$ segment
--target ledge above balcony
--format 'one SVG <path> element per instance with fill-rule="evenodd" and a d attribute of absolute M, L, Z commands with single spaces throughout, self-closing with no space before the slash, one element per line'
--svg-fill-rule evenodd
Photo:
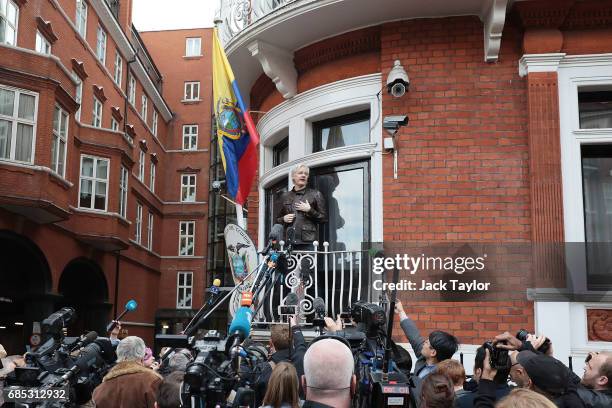
<path fill-rule="evenodd" d="M 293 74 L 286 63 L 286 55 L 318 41 L 362 28 L 398 20 L 472 15 L 479 16 L 483 22 L 484 40 L 484 58 L 487 62 L 496 60 L 506 15 L 508 0 L 440 0 L 418 1 L 393 0 L 222 0 L 217 16 L 221 22 L 218 26 L 219 33 L 243 95 L 248 101 L 251 87 L 263 71 L 274 81 L 281 94 L 288 98 L 293 97 L 291 79 Z M 274 52 L 260 52 L 270 49 Z"/>

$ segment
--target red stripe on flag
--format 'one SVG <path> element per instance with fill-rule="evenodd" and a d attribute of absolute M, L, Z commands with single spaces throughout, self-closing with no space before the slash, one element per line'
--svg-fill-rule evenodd
<path fill-rule="evenodd" d="M 239 174 L 238 189 L 235 199 L 238 204 L 243 205 L 246 201 L 251 189 L 257 170 L 257 146 L 251 141 L 247 147 L 238 163 L 238 176 Z"/>
<path fill-rule="evenodd" d="M 245 125 L 250 136 L 252 142 L 256 147 L 259 143 L 260 139 L 255 125 L 253 121 L 251 116 L 250 111 L 246 111 L 244 115 L 244 119 Z"/>

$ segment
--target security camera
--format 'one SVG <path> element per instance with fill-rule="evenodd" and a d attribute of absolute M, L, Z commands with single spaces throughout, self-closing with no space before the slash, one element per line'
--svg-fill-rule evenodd
<path fill-rule="evenodd" d="M 409 119 L 407 115 L 393 115 L 391 116 L 385 116 L 383 119 L 383 128 L 387 130 L 391 135 L 395 134 L 400 127 L 408 124 Z"/>
<path fill-rule="evenodd" d="M 225 180 L 216 180 L 211 183 L 212 189 L 213 191 L 218 193 L 221 192 L 222 188 L 225 183 Z"/>
<path fill-rule="evenodd" d="M 406 72 L 401 64 L 400 60 L 394 60 L 394 66 L 389 73 L 387 79 L 387 92 L 391 95 L 396 98 L 400 98 L 405 94 L 409 87 L 409 80 L 408 76 Z"/>

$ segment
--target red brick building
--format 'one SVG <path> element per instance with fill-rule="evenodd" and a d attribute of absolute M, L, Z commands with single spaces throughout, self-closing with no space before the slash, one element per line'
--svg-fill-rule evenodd
<path fill-rule="evenodd" d="M 103 333 L 105 324 L 132 298 L 139 303 L 138 309 L 125 317 L 125 328 L 151 343 L 155 331 L 175 332 L 174 324 L 187 320 L 203 302 L 207 246 L 208 180 L 210 132 L 210 29 L 168 33 L 160 45 L 154 32 L 141 37 L 131 23 L 131 1 L 111 2 L 100 0 L 10 0 L 1 3 L 0 18 L 4 30 L 0 35 L 0 213 L 0 341 L 11 354 L 19 353 L 39 321 L 63 305 L 76 307 L 78 318 L 68 331 L 72 336 L 91 329 Z"/>
<path fill-rule="evenodd" d="M 335 218 L 322 228 L 321 239 L 337 250 L 355 250 L 361 241 L 523 244 L 570 248 L 611 241 L 612 223 L 605 202 L 610 181 L 612 132 L 610 104 L 612 100 L 612 1 L 500 1 L 496 0 L 407 2 L 354 0 L 350 1 L 311 1 L 252 2 L 249 14 L 235 13 L 240 8 L 222 0 L 218 15 L 220 35 L 244 97 L 250 99 L 252 111 L 257 111 L 261 140 L 258 185 L 249 200 L 249 211 L 259 212 L 258 223 L 249 223 L 249 231 L 261 244 L 272 221 L 271 205 L 279 192 L 291 187 L 287 175 L 291 166 L 300 163 L 310 166 L 315 187 L 324 187 Z M 583 251 L 582 255 L 566 257 L 574 274 L 566 278 L 555 265 L 556 257 L 549 252 L 541 251 L 529 268 L 519 271 L 496 301 L 417 301 L 408 293 L 399 294 L 422 331 L 447 330 L 457 334 L 464 353 L 472 354 L 477 345 L 503 331 L 524 328 L 551 336 L 559 359 L 584 356 L 587 349 L 611 349 L 612 291 L 608 254 L 597 260 Z M 409 91 L 397 99 L 386 92 L 386 78 L 397 59 L 410 77 Z M 398 129 L 392 149 L 383 148 L 383 139 L 390 136 L 383 128 L 383 118 L 393 115 L 408 115 L 409 124 Z"/>

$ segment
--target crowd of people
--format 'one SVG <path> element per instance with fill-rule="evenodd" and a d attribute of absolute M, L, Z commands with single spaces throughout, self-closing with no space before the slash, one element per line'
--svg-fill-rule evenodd
<path fill-rule="evenodd" d="M 477 349 L 473 366 L 473 376 L 467 378 L 463 365 L 452 358 L 458 350 L 459 342 L 451 333 L 433 330 L 426 338 L 422 337 L 414 322 L 406 313 L 401 302 L 397 302 L 395 311 L 399 315 L 400 325 L 417 358 L 409 378 L 412 404 L 418 408 L 582 408 L 612 408 L 612 352 L 593 352 L 588 354 L 583 376 L 579 377 L 560 361 L 554 358 L 551 341 L 543 336 L 529 336 L 523 341 L 507 332 L 497 336 L 491 343 L 494 348 L 507 351 L 509 362 L 504 368 L 496 368 L 491 359 L 492 348 L 483 345 Z M 274 408 L 350 408 L 358 391 L 354 357 L 349 343 L 338 335 L 343 328 L 342 322 L 326 318 L 327 335 L 315 338 L 308 346 L 294 318 L 287 324 L 272 325 L 268 360 L 260 362 L 256 378 L 251 378 L 257 407 Z M 103 408 L 177 408 L 181 406 L 181 386 L 186 369 L 194 356 L 189 349 L 161 350 L 160 356 L 167 355 L 163 363 L 157 360 L 141 338 L 134 336 L 119 338 L 120 327 L 108 335 L 116 345 L 117 361 L 93 392 L 89 406 Z M 0 357 L 5 361 L 6 353 L 0 345 Z"/>

